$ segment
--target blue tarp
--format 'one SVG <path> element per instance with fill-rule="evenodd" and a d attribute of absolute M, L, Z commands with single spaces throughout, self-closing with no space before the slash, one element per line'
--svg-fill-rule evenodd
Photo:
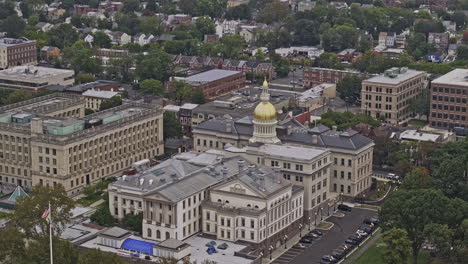
<path fill-rule="evenodd" d="M 132 251 L 143 253 L 149 255 L 153 255 L 153 248 L 155 244 L 156 243 L 152 243 L 144 241 L 127 238 L 123 243 L 121 247 L 122 249 Z"/>

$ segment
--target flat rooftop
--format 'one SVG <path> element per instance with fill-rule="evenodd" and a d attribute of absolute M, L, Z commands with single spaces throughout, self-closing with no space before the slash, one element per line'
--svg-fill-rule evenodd
<path fill-rule="evenodd" d="M 241 73 L 240 71 L 223 70 L 219 69 L 214 69 L 208 71 L 197 74 L 184 78 L 183 80 L 192 85 L 196 85 L 197 84 L 199 85 L 214 81 Z"/>
<path fill-rule="evenodd" d="M 383 74 L 373 77 L 363 81 L 363 82 L 368 83 L 374 83 L 391 84 L 395 85 L 406 81 L 419 75 L 424 73 L 425 72 L 408 69 L 406 72 L 397 74 L 396 77 L 392 78 Z"/>
<path fill-rule="evenodd" d="M 311 88 L 307 90 L 300 94 L 300 96 L 296 99 L 299 101 L 304 102 L 322 96 L 322 92 L 327 88 L 335 86 L 335 84 L 332 84 L 324 83 L 319 85 L 318 85 Z"/>
<path fill-rule="evenodd" d="M 309 147 L 300 147 L 284 145 L 266 144 L 262 147 L 266 154 L 273 156 L 280 157 L 292 158 L 300 160 L 310 160 L 315 158 L 327 152 L 327 150 L 323 149 Z"/>
<path fill-rule="evenodd" d="M 432 81 L 432 84 L 447 84 L 452 85 L 463 86 L 468 87 L 468 69 L 455 69 L 450 72 Z"/>
<path fill-rule="evenodd" d="M 27 43 L 31 43 L 35 42 L 35 41 L 23 39 L 4 38 L 3 38 L 0 38 L 0 46 L 6 46 L 6 47 L 18 45 Z"/>
<path fill-rule="evenodd" d="M 0 113 L 11 112 L 24 112 L 33 113 L 37 111 L 41 108 L 47 107 L 54 108 L 59 105 L 65 103 L 75 101 L 79 99 L 80 98 L 66 97 L 59 96 L 50 98 L 45 98 L 42 100 L 37 100 L 39 101 L 28 103 L 30 104 L 19 105 L 15 108 L 14 105 L 9 105 L 5 107 L 0 108 Z"/>
<path fill-rule="evenodd" d="M 74 75 L 74 71 L 72 70 L 57 69 L 53 68 L 33 66 L 18 66 L 11 68 L 0 71 L 0 79 L 12 80 L 27 81 L 37 83 L 47 82 L 49 78 L 61 75 L 70 75 L 70 76 Z"/>

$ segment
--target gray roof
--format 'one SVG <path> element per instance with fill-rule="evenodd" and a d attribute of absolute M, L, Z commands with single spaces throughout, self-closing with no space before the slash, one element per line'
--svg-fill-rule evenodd
<path fill-rule="evenodd" d="M 468 69 L 455 69 L 450 72 L 432 81 L 432 84 L 445 84 L 461 86 L 468 87 Z"/>
<path fill-rule="evenodd" d="M 156 245 L 156 247 L 162 247 L 172 249 L 180 249 L 180 248 L 188 246 L 188 244 L 182 241 L 172 238 L 170 238 Z"/>
<path fill-rule="evenodd" d="M 344 132 L 329 130 L 331 129 L 323 125 L 319 125 L 312 129 L 296 127 L 292 129 L 290 133 L 278 133 L 278 136 L 283 143 L 295 143 L 314 146 L 320 146 L 328 148 L 331 148 L 355 150 L 360 149 L 374 142 L 371 139 L 360 134 L 353 130 L 348 130 Z M 226 119 L 212 119 L 201 123 L 196 128 L 196 130 L 203 130 L 212 131 L 220 133 L 226 133 L 228 125 L 226 124 L 231 124 L 231 133 L 240 137 L 241 136 L 251 137 L 253 134 L 253 126 L 251 122 L 242 122 Z M 312 135 L 317 135 L 317 144 L 312 143 Z M 278 127 L 277 130 L 283 129 Z"/>
<path fill-rule="evenodd" d="M 186 82 L 192 84 L 190 85 L 202 84 L 214 81 L 240 73 L 240 71 L 236 71 L 217 69 L 207 71 L 184 78 Z"/>
<path fill-rule="evenodd" d="M 406 72 L 397 74 L 396 77 L 392 78 L 383 74 L 370 78 L 364 81 L 366 83 L 373 83 L 394 84 L 398 84 L 408 80 L 417 76 L 424 73 L 425 72 L 408 69 Z"/>
<path fill-rule="evenodd" d="M 123 237 L 127 235 L 131 234 L 131 232 L 127 230 L 123 229 L 119 227 L 111 227 L 113 228 L 109 228 L 100 233 L 100 234 L 112 237 L 119 238 Z"/>

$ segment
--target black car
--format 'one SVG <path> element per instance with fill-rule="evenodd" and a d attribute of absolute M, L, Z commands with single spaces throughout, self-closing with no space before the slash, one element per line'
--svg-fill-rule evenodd
<path fill-rule="evenodd" d="M 322 236 L 324 234 L 322 232 L 316 229 L 314 230 L 312 230 L 311 233 L 313 233 L 319 236 Z"/>
<path fill-rule="evenodd" d="M 373 232 L 373 228 L 370 228 L 372 227 L 365 225 L 361 225 L 363 226 L 360 226 L 359 230 L 361 230 L 367 233 L 367 234 L 371 234 Z"/>
<path fill-rule="evenodd" d="M 309 237 L 314 239 L 319 238 L 319 235 L 315 233 L 312 231 L 308 233 L 304 236 L 306 237 Z"/>
<path fill-rule="evenodd" d="M 349 206 L 343 204 L 339 204 L 338 206 L 338 210 L 349 212 L 353 211 L 351 210 L 353 209 Z"/>
<path fill-rule="evenodd" d="M 313 240 L 310 238 L 308 237 L 304 237 L 298 242 L 306 244 L 311 244 Z"/>
<path fill-rule="evenodd" d="M 151 257 L 149 256 L 145 256 L 145 260 L 151 260 Z"/>
<path fill-rule="evenodd" d="M 368 220 L 367 218 L 363 220 L 363 223 L 367 225 L 373 225 L 373 223 L 369 218 Z"/>
<path fill-rule="evenodd" d="M 375 225 L 379 225 L 380 222 L 378 218 L 377 217 L 373 217 L 368 219 Z"/>
<path fill-rule="evenodd" d="M 360 242 L 364 239 L 357 236 L 351 236 L 347 238 L 353 240 L 354 240 L 358 242 Z"/>
<path fill-rule="evenodd" d="M 353 246 L 357 246 L 359 243 L 359 241 L 356 241 L 351 239 L 347 239 L 345 242 L 345 243 Z"/>

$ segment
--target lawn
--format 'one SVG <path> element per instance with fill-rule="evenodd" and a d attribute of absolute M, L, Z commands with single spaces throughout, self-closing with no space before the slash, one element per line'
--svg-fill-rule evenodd
<path fill-rule="evenodd" d="M 382 238 L 379 238 L 376 244 L 372 246 L 363 253 L 358 259 L 351 263 L 354 264 L 370 264 L 368 263 L 377 264 L 384 264 L 384 262 L 382 256 L 383 251 L 385 246 L 382 241 Z M 428 252 L 420 252 L 418 260 L 418 264 L 426 264 L 430 262 L 430 256 Z M 412 263 L 412 259 L 408 259 L 408 263 Z"/>
<path fill-rule="evenodd" d="M 105 194 L 107 197 L 107 192 L 97 192 L 79 199 L 75 202 L 83 206 L 88 206 L 96 202 L 101 199 L 104 199 Z"/>
<path fill-rule="evenodd" d="M 375 201 L 381 199 L 387 192 L 390 186 L 389 183 L 382 181 L 377 181 L 377 185 L 375 189 L 370 191 L 366 198 L 366 200 Z"/>
<path fill-rule="evenodd" d="M 412 119 L 408 121 L 408 124 L 414 126 L 423 127 L 427 125 L 428 123 L 428 122 L 421 120 L 416 119 Z"/>

